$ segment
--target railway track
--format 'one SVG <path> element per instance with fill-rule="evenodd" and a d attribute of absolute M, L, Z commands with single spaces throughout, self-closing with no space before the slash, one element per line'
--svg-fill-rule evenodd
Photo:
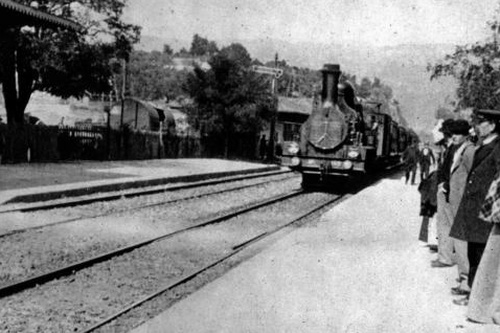
<path fill-rule="evenodd" d="M 203 227 L 220 222 L 259 208 L 296 196 L 303 193 L 300 189 L 291 193 L 270 198 L 246 207 L 240 208 L 216 218 L 201 221 L 195 225 L 164 234 L 142 241 L 102 254 L 93 257 L 89 259 L 80 261 L 28 279 L 10 284 L 0 288 L 0 297 L 4 297 L 47 282 L 68 275 L 75 273 L 77 271 L 124 254 L 145 246 L 157 241 L 171 237 L 185 232 Z"/>
<path fill-rule="evenodd" d="M 283 180 L 282 178 L 277 180 L 265 180 L 260 182 L 219 190 L 206 193 L 193 195 L 176 199 L 165 200 L 131 207 L 127 207 L 116 209 L 110 212 L 99 213 L 75 217 L 47 223 L 42 222 L 37 225 L 21 228 L 14 229 L 6 232 L 0 233 L 0 238 L 9 236 L 20 233 L 68 223 L 75 222 L 87 219 L 92 219 L 124 213 L 164 205 L 177 203 L 183 201 L 191 200 L 208 196 L 241 190 Z M 205 181 L 159 189 L 137 191 L 131 194 L 121 195 L 116 194 L 112 195 L 107 195 L 104 201 L 117 200 L 121 198 L 128 198 L 161 193 L 169 191 L 178 191 L 201 187 L 257 178 L 291 174 L 291 171 L 280 171 L 242 177 L 233 177 L 230 179 Z M 72 199 L 70 203 L 59 203 L 40 205 L 36 207 L 44 207 L 40 209 L 34 207 L 24 208 L 19 208 L 16 210 L 3 211 L 6 212 L 32 212 L 36 210 L 41 210 L 71 207 L 92 203 L 98 201 L 95 197 L 90 199 L 80 199 L 76 205 Z"/>
<path fill-rule="evenodd" d="M 83 330 L 77 331 L 81 333 L 92 333 L 115 320 L 121 316 L 162 294 L 182 285 L 191 280 L 238 254 L 254 244 L 276 234 L 284 229 L 288 228 L 293 225 L 309 216 L 342 199 L 344 197 L 338 196 L 334 198 L 321 203 L 301 215 L 296 217 L 277 227 L 261 233 L 242 242 L 232 247 L 229 253 L 192 272 L 186 274 L 182 276 L 175 281 L 134 302 L 95 324 Z M 297 193 L 303 193 L 302 191 Z"/>
<path fill-rule="evenodd" d="M 178 299 L 193 292 L 211 278 L 216 278 L 235 265 L 234 261 L 247 259 L 252 252 L 277 238 L 307 216 L 348 196 L 321 193 L 322 196 L 297 190 L 292 193 L 271 198 L 276 204 L 261 202 L 243 207 L 213 219 L 204 218 L 197 220 L 195 225 L 177 230 L 134 244 L 136 248 L 120 248 L 122 253 L 107 253 L 95 257 L 96 261 L 84 264 L 80 267 L 65 266 L 58 272 L 50 272 L 39 277 L 38 281 L 29 279 L 7 286 L 0 291 L 0 308 L 11 308 L 11 314 L 33 307 L 29 321 L 41 323 L 39 327 L 26 329 L 25 324 L 20 319 L 20 330 L 98 332 L 119 332 L 128 330 L 152 316 L 154 312 L 167 308 Z M 211 247 L 190 248 L 189 243 L 200 239 L 224 244 Z M 256 232 L 253 226 L 257 219 L 263 219 L 260 226 L 267 228 Z M 64 322 L 59 329 L 52 329 L 50 321 Z M 0 317 L 8 318 L 8 312 L 0 310 Z M 295 216 L 287 216 L 287 210 L 294 210 Z M 274 220 L 284 215 L 283 219 L 276 225 Z M 263 187 L 259 193 L 267 193 L 268 189 Z M 12 324 L 9 319 L 3 327 Z M 328 200 L 315 200 L 328 196 Z M 205 234 L 201 238 L 192 234 Z M 55 315 L 68 311 L 67 315 Z M 242 216 L 245 211 L 252 214 Z M 89 296 L 94 300 L 89 304 Z M 47 322 L 47 312 L 51 314 Z M 37 313 L 38 309 L 46 309 Z"/>
<path fill-rule="evenodd" d="M 116 193 L 105 193 L 96 195 L 77 198 L 66 198 L 62 201 L 46 202 L 32 204 L 12 205 L 5 207 L 0 207 L 0 214 L 19 212 L 30 212 L 86 205 L 97 202 L 101 202 L 117 200 L 124 198 L 131 198 L 140 196 L 149 195 L 172 191 L 176 191 L 193 188 L 220 184 L 263 177 L 269 177 L 284 174 L 293 173 L 289 170 L 274 171 L 234 176 L 194 182 L 178 185 L 171 185 L 159 186 L 123 191 Z"/>
<path fill-rule="evenodd" d="M 135 309 L 167 292 L 172 290 L 178 287 L 183 288 L 188 282 L 213 269 L 218 270 L 222 266 L 226 265 L 227 261 L 251 246 L 269 238 L 287 229 L 302 219 L 341 199 L 343 197 L 328 195 L 327 200 L 323 200 L 318 204 L 318 200 L 309 198 L 308 206 L 307 210 L 298 207 L 293 216 L 287 216 L 279 222 L 279 225 L 272 225 L 274 219 L 269 212 L 274 212 L 278 217 L 282 215 L 283 208 L 278 205 L 283 205 L 292 207 L 301 206 L 297 203 L 303 203 L 305 196 L 311 196 L 312 194 L 304 194 L 300 189 L 287 194 L 270 198 L 246 207 L 243 207 L 223 216 L 213 219 L 205 220 L 201 220 L 194 226 L 186 228 L 167 234 L 159 236 L 146 242 L 115 251 L 99 258 L 94 258 L 86 263 L 77 263 L 82 266 L 69 266 L 58 272 L 28 280 L 2 289 L 0 302 L 6 302 L 4 306 L 16 308 L 15 300 L 26 299 L 27 304 L 38 303 L 35 299 L 40 296 L 33 297 L 34 294 L 41 294 L 43 299 L 48 299 L 49 303 L 54 305 L 56 300 L 51 298 L 52 291 L 56 288 L 58 297 L 63 290 L 73 295 L 79 295 L 82 291 L 68 291 L 67 288 L 76 288 L 79 290 L 81 281 L 87 277 L 92 277 L 96 271 L 105 272 L 111 269 L 110 273 L 114 272 L 112 267 L 119 268 L 127 267 L 131 274 L 135 275 L 139 272 L 139 277 L 127 277 L 131 281 L 133 285 L 141 285 L 142 279 L 146 278 L 146 285 L 153 276 L 159 272 L 144 272 L 145 275 L 141 278 L 140 270 L 136 270 L 136 265 L 132 261 L 151 261 L 166 260 L 153 256 L 147 255 L 143 257 L 147 253 L 151 254 L 156 252 L 150 247 L 169 247 L 165 244 L 177 243 L 184 244 L 184 238 L 189 239 L 193 233 L 202 233 L 207 234 L 218 233 L 214 230 L 221 228 L 231 229 L 233 224 L 242 223 L 257 213 L 252 212 L 261 211 L 257 215 L 261 214 L 271 219 L 262 222 L 266 228 L 249 235 L 245 232 L 246 228 L 238 228 L 244 233 L 238 237 L 234 237 L 230 235 L 226 235 L 231 240 L 231 244 L 225 244 L 226 250 L 218 249 L 210 262 L 201 261 L 195 265 L 188 264 L 178 275 L 178 269 L 165 267 L 166 271 L 162 269 L 159 274 L 170 276 L 174 275 L 175 278 L 155 277 L 156 283 L 154 289 L 144 286 L 146 292 L 139 293 L 135 298 L 131 298 L 127 289 L 114 294 L 104 290 L 111 290 L 116 287 L 99 287 L 98 300 L 105 295 L 114 295 L 104 297 L 104 300 L 111 296 L 110 304 L 120 304 L 123 306 L 118 310 L 118 306 L 111 306 L 108 311 L 104 311 L 98 320 L 83 319 L 78 319 L 76 326 L 67 325 L 59 331 L 67 331 L 69 327 L 71 331 L 79 329 L 79 332 L 93 332 Z M 74 319 L 75 313 L 83 313 L 87 311 L 91 312 L 88 316 L 93 316 L 98 314 L 92 314 L 94 310 L 89 310 L 89 306 L 83 306 L 88 299 L 85 297 L 75 303 L 80 310 L 71 310 L 72 315 L 64 316 L 65 320 Z M 72 275 L 71 277 L 63 278 L 48 284 L 44 283 L 65 275 Z M 127 302 L 114 301 L 115 296 L 128 298 Z M 69 305 L 68 300 L 61 300 L 56 303 L 61 304 Z M 96 286 L 95 282 L 85 282 L 85 285 Z M 61 309 L 57 310 L 47 310 L 51 313 L 60 313 Z M 107 283 L 115 284 L 114 278 L 110 277 L 110 279 Z M 246 213 L 253 213 L 246 218 L 241 215 Z M 194 255 L 203 253 L 205 255 L 204 251 L 195 251 Z M 213 236 L 218 240 L 222 242 L 224 241 L 217 236 Z M 39 287 L 26 290 L 26 289 L 36 285 Z M 167 285 L 161 286 L 166 282 L 160 283 L 166 279 Z M 56 287 L 62 283 L 66 287 Z M 41 307 L 46 309 L 51 306 L 47 305 Z M 313 208 L 311 204 L 310 206 L 311 201 L 315 203 Z M 185 259 L 190 263 L 193 259 Z M 42 317 L 46 318 L 46 310 Z M 189 256 L 191 255 L 183 254 L 182 257 Z M 85 268 L 90 266 L 94 267 L 83 270 Z M 254 222 L 245 222 L 253 225 Z M 113 258 L 119 258 L 115 260 L 108 260 Z M 322 199 L 327 196 L 322 194 Z M 27 292 L 20 293 L 23 289 Z M 59 320 L 63 320 L 60 318 L 51 321 Z M 166 243 L 167 238 L 171 240 Z M 222 221 L 229 221 L 221 224 Z M 52 330 L 45 327 L 45 330 Z M 25 309 L 25 305 L 20 307 Z M 36 321 L 33 317 L 31 321 Z M 264 211 L 258 209 L 260 208 L 264 209 Z M 166 253 L 171 252 L 168 249 Z M 71 282 L 76 279 L 77 282 Z M 96 265 L 97 262 L 102 264 Z M 117 330 L 112 329 L 113 332 Z"/>

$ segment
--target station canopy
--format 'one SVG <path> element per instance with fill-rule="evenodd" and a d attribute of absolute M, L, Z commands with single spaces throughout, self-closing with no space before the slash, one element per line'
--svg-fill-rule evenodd
<path fill-rule="evenodd" d="M 80 30 L 81 26 L 76 23 L 42 11 L 38 10 L 35 8 L 28 6 L 9 0 L 0 0 L 0 27 L 3 29 L 28 25 L 29 26 L 44 26 L 54 28 L 62 28 L 76 30 Z"/>

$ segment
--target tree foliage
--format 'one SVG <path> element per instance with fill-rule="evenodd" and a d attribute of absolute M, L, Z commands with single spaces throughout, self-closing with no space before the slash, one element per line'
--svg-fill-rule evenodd
<path fill-rule="evenodd" d="M 278 93 L 280 96 L 297 97 L 313 97 L 319 88 L 319 82 L 321 82 L 321 75 L 320 71 L 311 69 L 292 66 L 283 61 L 278 64 L 278 67 L 284 70 L 283 76 L 278 81 Z M 272 63 L 267 65 L 273 67 Z"/>
<path fill-rule="evenodd" d="M 247 50 L 241 44 L 235 43 L 223 48 L 209 59 L 210 69 L 205 71 L 198 67 L 188 77 L 184 88 L 194 99 L 197 107 L 195 115 L 191 115 L 190 119 L 195 120 L 195 125 L 201 129 L 202 134 L 219 134 L 224 136 L 227 148 L 231 134 L 236 133 L 256 131 L 261 128 L 259 112 L 263 112 L 261 105 L 270 105 L 270 89 L 266 82 L 260 79 L 251 69 L 252 60 Z"/>
<path fill-rule="evenodd" d="M 374 78 L 373 81 L 366 77 L 362 77 L 361 83 L 357 83 L 356 77 L 347 73 L 343 75 L 347 81 L 351 82 L 356 90 L 358 96 L 365 99 L 369 100 L 376 101 L 386 104 L 393 100 L 393 93 L 392 89 L 389 85 L 385 84 L 377 77 Z"/>
<path fill-rule="evenodd" d="M 163 53 L 169 56 L 173 55 L 173 50 L 170 45 L 166 44 L 164 44 L 163 49 Z"/>
<path fill-rule="evenodd" d="M 111 88 L 112 67 L 110 65 L 110 59 L 115 58 L 127 59 L 134 43 L 138 41 L 140 30 L 138 26 L 125 23 L 121 19 L 125 4 L 124 0 L 92 0 L 78 1 L 56 0 L 39 0 L 37 9 L 76 22 L 83 28 L 79 31 L 70 31 L 63 29 L 55 29 L 39 26 L 29 28 L 13 27 L 7 30 L 2 30 L 0 37 L 1 48 L 0 75 L 7 112 L 8 123 L 22 126 L 24 111 L 32 92 L 36 90 L 45 91 L 61 97 L 81 96 L 86 92 L 96 93 L 109 92 Z M 30 6 L 30 0 L 17 1 Z"/>
<path fill-rule="evenodd" d="M 500 52 L 497 41 L 499 34 L 500 22 L 496 20 L 487 23 L 492 32 L 493 38 L 467 45 L 456 46 L 455 51 L 451 54 L 446 55 L 441 61 L 435 64 L 429 64 L 427 68 L 431 75 L 431 79 L 435 79 L 442 76 L 450 76 L 454 77 L 458 80 L 456 109 L 472 108 L 485 109 L 500 109 Z"/>
<path fill-rule="evenodd" d="M 187 70 L 179 71 L 172 68 L 171 57 L 166 53 L 161 53 L 157 51 L 148 52 L 142 51 L 133 51 L 130 58 L 128 82 L 131 95 L 146 100 L 156 100 L 166 98 L 170 99 L 175 98 L 183 94 L 182 85 L 187 76 Z"/>
<path fill-rule="evenodd" d="M 218 52 L 218 49 L 216 44 L 214 41 L 210 41 L 206 38 L 201 37 L 197 34 L 195 34 L 192 41 L 191 46 L 189 53 L 194 56 L 204 56 L 206 55 L 210 56 Z"/>
<path fill-rule="evenodd" d="M 404 118 L 400 103 L 394 98 L 393 91 L 391 87 L 387 84 L 383 83 L 381 79 L 377 77 L 373 77 L 373 81 L 367 77 L 363 77 L 360 83 L 357 82 L 357 77 L 348 73 L 343 73 L 343 80 L 349 81 L 354 87 L 357 96 L 368 101 L 377 102 L 381 104 L 380 111 L 381 112 L 389 115 L 399 124 L 406 127 L 408 126 L 407 120 Z"/>
<path fill-rule="evenodd" d="M 216 42 L 200 37 L 198 34 L 194 34 L 190 51 L 183 48 L 179 51 L 174 53 L 173 49 L 166 43 L 163 47 L 163 52 L 153 51 L 149 52 L 141 51 L 132 51 L 128 68 L 128 85 L 129 93 L 134 96 L 146 100 L 154 100 L 166 98 L 173 99 L 182 97 L 185 93 L 182 87 L 185 83 L 190 65 L 198 64 L 211 55 L 219 51 Z M 181 61 L 187 68 L 180 70 L 174 66 L 173 57 L 184 58 Z M 119 75 L 116 80 L 121 85 L 122 79 Z"/>
<path fill-rule="evenodd" d="M 454 116 L 453 111 L 448 108 L 440 106 L 436 111 L 435 118 L 438 119 L 445 119 L 454 118 Z"/>

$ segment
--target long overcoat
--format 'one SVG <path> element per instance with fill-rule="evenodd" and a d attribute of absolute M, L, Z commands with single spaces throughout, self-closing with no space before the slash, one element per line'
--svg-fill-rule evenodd
<path fill-rule="evenodd" d="M 500 317 L 500 231 L 500 225 L 494 224 L 483 254 L 481 261 L 476 274 L 471 292 L 467 315 L 468 318 L 481 323 L 493 324 L 493 317 L 498 320 Z"/>
<path fill-rule="evenodd" d="M 420 216 L 429 217 L 433 217 L 437 210 L 437 172 L 433 171 L 428 177 L 421 181 L 420 186 L 419 184 L 418 190 L 421 195 L 421 203 Z"/>
<path fill-rule="evenodd" d="M 481 220 L 478 216 L 485 197 L 491 183 L 496 175 L 500 159 L 500 136 L 489 143 L 478 147 L 474 154 L 473 163 L 467 179 L 467 183 L 456 215 L 450 233 L 451 237 L 470 242 L 481 243 L 486 244 L 491 228 L 491 224 Z"/>
<path fill-rule="evenodd" d="M 459 154 L 457 161 L 453 161 L 450 172 L 449 191 L 449 202 L 453 216 L 456 216 L 465 188 L 468 176 L 469 173 L 472 167 L 475 150 L 475 146 L 469 141 L 465 141 L 457 153 Z"/>

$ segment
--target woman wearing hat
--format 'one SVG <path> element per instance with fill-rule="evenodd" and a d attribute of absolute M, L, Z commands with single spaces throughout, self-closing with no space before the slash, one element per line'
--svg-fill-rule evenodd
<path fill-rule="evenodd" d="M 429 176 L 430 168 L 435 162 L 435 158 L 433 152 L 430 148 L 428 143 L 427 141 L 424 145 L 424 146 L 420 152 L 419 157 L 420 170 L 421 182 Z"/>
<path fill-rule="evenodd" d="M 500 111 L 484 110 L 478 110 L 475 116 L 475 129 L 479 139 L 479 145 L 474 154 L 473 162 L 469 173 L 462 198 L 460 202 L 454 222 L 450 232 L 451 237 L 467 242 L 467 254 L 469 262 L 469 279 L 468 284 L 471 289 L 491 228 L 491 224 L 486 222 L 479 218 L 479 213 L 490 184 L 497 173 L 497 162 L 500 158 L 500 137 L 498 136 L 500 115 Z M 454 300 L 454 304 L 463 305 L 468 305 L 468 298 L 467 295 L 464 299 Z"/>

